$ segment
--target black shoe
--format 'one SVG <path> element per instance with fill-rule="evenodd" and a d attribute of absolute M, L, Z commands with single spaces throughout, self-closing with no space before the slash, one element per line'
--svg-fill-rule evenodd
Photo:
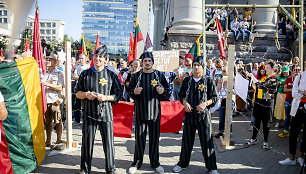
<path fill-rule="evenodd" d="M 117 172 L 116 171 L 113 171 L 109 172 L 105 172 L 108 174 L 117 174 Z"/>
<path fill-rule="evenodd" d="M 218 134 L 214 136 L 217 138 L 221 138 L 219 137 L 224 135 L 224 133 L 223 133 L 218 133 Z"/>

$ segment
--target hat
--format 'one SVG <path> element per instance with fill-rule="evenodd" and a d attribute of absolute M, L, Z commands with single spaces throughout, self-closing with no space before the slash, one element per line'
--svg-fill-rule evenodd
<path fill-rule="evenodd" d="M 289 72 L 289 67 L 288 66 L 284 66 L 282 69 L 283 74 L 284 73 Z"/>
<path fill-rule="evenodd" d="M 148 58 L 152 59 L 152 60 L 154 64 L 154 60 L 152 52 L 146 52 L 142 53 L 142 55 L 140 56 L 140 60 L 141 58 L 142 60 L 146 58 Z"/>
<path fill-rule="evenodd" d="M 104 45 L 100 47 L 95 51 L 95 55 L 96 54 L 103 56 L 105 59 L 107 55 L 107 49 L 106 45 Z"/>
<path fill-rule="evenodd" d="M 58 60 L 58 56 L 55 54 L 53 53 L 46 57 L 47 58 L 51 59 L 50 58 L 57 60 Z"/>
<path fill-rule="evenodd" d="M 204 58 L 201 56 L 199 56 L 195 58 L 194 57 L 193 64 L 196 62 L 198 62 L 204 69 L 205 65 Z"/>

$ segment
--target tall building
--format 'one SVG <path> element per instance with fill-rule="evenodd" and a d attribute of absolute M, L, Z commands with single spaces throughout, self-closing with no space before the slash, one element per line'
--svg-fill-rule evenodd
<path fill-rule="evenodd" d="M 127 55 L 129 50 L 129 46 L 130 32 L 133 32 L 134 10 L 134 0 L 83 0 L 82 25 L 82 29 L 84 33 L 84 37 L 95 43 L 98 31 L 100 35 L 100 41 L 108 47 L 108 53 L 113 54 Z"/>

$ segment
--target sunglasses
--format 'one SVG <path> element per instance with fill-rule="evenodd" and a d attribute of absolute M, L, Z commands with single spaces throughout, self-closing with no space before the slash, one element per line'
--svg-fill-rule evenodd
<path fill-rule="evenodd" d="M 216 66 L 216 68 L 222 68 L 222 66 Z"/>
<path fill-rule="evenodd" d="M 301 71 L 301 69 L 294 69 L 294 71 Z"/>
<path fill-rule="evenodd" d="M 190 64 L 188 65 L 186 64 L 187 68 L 188 67 L 192 66 Z"/>

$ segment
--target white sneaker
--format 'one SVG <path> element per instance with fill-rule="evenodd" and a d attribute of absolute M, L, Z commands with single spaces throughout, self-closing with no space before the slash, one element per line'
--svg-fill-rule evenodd
<path fill-rule="evenodd" d="M 297 161 L 301 167 L 306 164 L 304 164 L 304 159 L 300 157 L 298 157 Z"/>
<path fill-rule="evenodd" d="M 164 173 L 164 169 L 161 165 L 156 168 L 155 169 L 156 172 L 159 173 Z"/>
<path fill-rule="evenodd" d="M 216 170 L 213 170 L 209 173 L 212 174 L 218 174 L 220 173 Z"/>
<path fill-rule="evenodd" d="M 279 161 L 279 164 L 284 165 L 293 165 L 291 166 L 296 165 L 296 160 L 294 160 L 296 159 L 292 160 L 289 158 L 284 159 L 286 160 Z"/>
<path fill-rule="evenodd" d="M 249 145 L 253 145 L 257 143 L 257 139 L 251 139 L 245 144 Z"/>
<path fill-rule="evenodd" d="M 263 149 L 265 150 L 269 150 L 269 146 L 267 142 L 264 142 L 263 145 Z"/>
<path fill-rule="evenodd" d="M 248 130 L 251 131 L 253 131 L 253 126 L 251 125 Z"/>
<path fill-rule="evenodd" d="M 137 170 L 137 167 L 133 166 L 132 165 L 129 169 L 129 174 L 135 174 Z"/>
<path fill-rule="evenodd" d="M 181 168 L 180 166 L 176 165 L 173 169 L 174 174 L 175 173 L 178 173 L 183 170 L 187 168 Z"/>

